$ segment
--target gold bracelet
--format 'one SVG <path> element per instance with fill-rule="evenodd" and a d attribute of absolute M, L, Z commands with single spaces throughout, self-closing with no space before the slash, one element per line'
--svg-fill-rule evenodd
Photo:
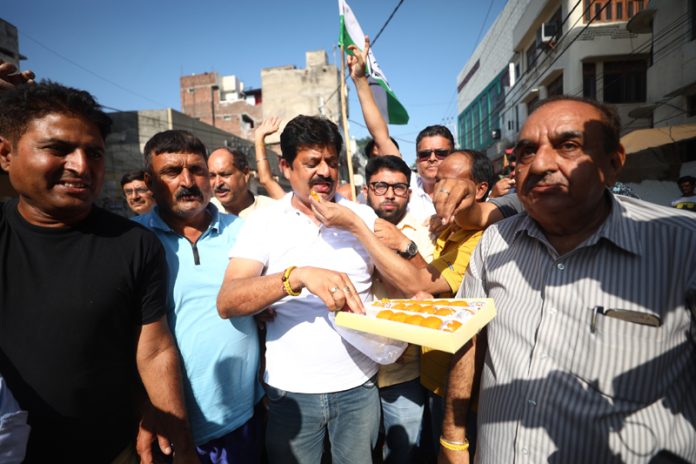
<path fill-rule="evenodd" d="M 294 291 L 291 286 L 289 282 L 289 277 L 291 273 L 297 266 L 290 266 L 285 270 L 281 279 L 283 284 L 283 288 L 287 295 L 292 296 L 298 296 L 301 294 L 301 290 L 299 291 Z"/>
<path fill-rule="evenodd" d="M 439 442 L 440 440 L 440 445 L 449 450 L 454 451 L 465 451 L 469 449 L 469 442 L 466 438 L 464 442 L 453 442 L 448 440 L 441 436 Z"/>

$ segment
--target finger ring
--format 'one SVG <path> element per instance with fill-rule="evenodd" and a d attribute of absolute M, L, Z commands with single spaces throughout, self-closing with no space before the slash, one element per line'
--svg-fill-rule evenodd
<path fill-rule="evenodd" d="M 338 287 L 334 287 L 329 290 L 332 294 L 339 290 L 339 288 Z"/>
<path fill-rule="evenodd" d="M 344 290 L 345 290 L 346 293 L 351 293 L 351 288 L 348 286 L 346 286 Z"/>
<path fill-rule="evenodd" d="M 445 189 L 440 189 L 439 192 L 447 194 L 450 194 L 450 191 Z"/>

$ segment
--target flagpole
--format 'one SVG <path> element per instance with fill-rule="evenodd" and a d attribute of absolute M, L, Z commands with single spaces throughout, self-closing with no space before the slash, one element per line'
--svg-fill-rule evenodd
<path fill-rule="evenodd" d="M 355 186 L 352 161 L 351 144 L 351 140 L 349 134 L 349 126 L 347 116 L 347 94 L 345 72 L 346 63 L 344 50 L 343 46 L 340 46 L 341 52 L 341 66 L 340 87 L 341 109 L 341 114 L 343 122 L 343 127 L 345 139 L 348 174 L 349 176 L 349 182 L 351 190 L 350 199 L 355 201 Z"/>

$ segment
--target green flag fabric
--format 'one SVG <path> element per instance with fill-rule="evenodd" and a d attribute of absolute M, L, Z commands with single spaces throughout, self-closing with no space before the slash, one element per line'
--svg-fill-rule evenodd
<path fill-rule="evenodd" d="M 386 77 L 380 68 L 374 56 L 372 49 L 370 48 L 367 59 L 367 69 L 368 81 L 378 107 L 384 118 L 389 124 L 400 125 L 407 124 L 409 120 L 408 112 L 397 99 L 387 81 Z M 340 17 L 339 45 L 343 47 L 346 52 L 352 54 L 347 48 L 350 45 L 355 45 L 362 50 L 364 43 L 364 34 L 351 9 L 345 0 L 338 0 Z"/>

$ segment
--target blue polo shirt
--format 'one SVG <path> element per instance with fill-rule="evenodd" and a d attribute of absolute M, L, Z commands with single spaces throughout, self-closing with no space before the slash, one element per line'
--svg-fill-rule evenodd
<path fill-rule="evenodd" d="M 235 430 L 252 417 L 255 400 L 261 396 L 257 377 L 259 365 L 259 342 L 256 324 L 251 316 L 223 320 L 218 314 L 215 301 L 229 260 L 228 253 L 236 238 L 244 220 L 233 215 L 220 213 L 210 204 L 207 209 L 212 218 L 209 227 L 194 244 L 171 229 L 161 218 L 157 206 L 148 214 L 132 219 L 152 230 L 159 238 L 164 246 L 169 270 L 169 307 L 168 320 L 178 346 L 183 363 L 185 400 L 195 443 L 200 445 Z"/>

